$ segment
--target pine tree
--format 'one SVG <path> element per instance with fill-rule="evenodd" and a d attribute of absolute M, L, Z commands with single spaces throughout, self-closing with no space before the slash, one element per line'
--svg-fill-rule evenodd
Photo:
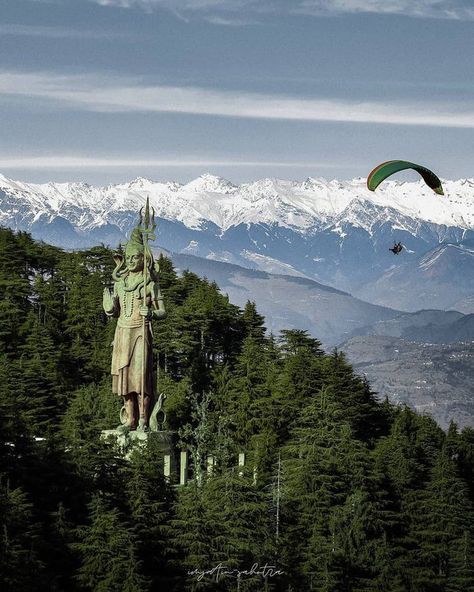
<path fill-rule="evenodd" d="M 20 354 L 19 367 L 20 377 L 17 383 L 17 401 L 18 409 L 24 420 L 29 426 L 35 436 L 44 437 L 46 431 L 52 422 L 56 422 L 59 415 L 66 405 L 66 401 L 61 394 L 61 387 L 65 386 L 59 371 L 59 354 L 52 337 L 47 330 L 31 312 L 27 322 L 27 334 L 24 345 L 20 347 Z"/>
<path fill-rule="evenodd" d="M 64 293 L 66 312 L 64 323 L 64 333 L 68 341 L 68 356 L 70 360 L 68 371 L 80 382 L 100 381 L 108 370 L 110 357 L 111 329 L 113 323 L 108 321 L 102 309 L 102 293 L 103 287 L 109 280 L 111 269 L 112 259 L 109 252 L 101 248 L 97 248 L 83 253 L 71 253 L 62 259 L 59 272 L 65 285 Z"/>
<path fill-rule="evenodd" d="M 81 388 L 72 394 L 70 404 L 62 420 L 60 436 L 67 451 L 67 458 L 77 478 L 84 480 L 87 488 L 107 492 L 117 500 L 121 500 L 123 496 L 123 489 L 121 481 L 120 472 L 125 460 L 117 451 L 112 443 L 104 441 L 101 435 L 102 430 L 116 426 L 118 422 L 120 405 L 119 398 L 111 394 L 109 385 L 106 381 L 100 385 L 89 385 Z M 88 492 L 80 492 L 81 497 Z"/>
<path fill-rule="evenodd" d="M 236 440 L 241 444 L 247 444 L 250 437 L 263 427 L 264 420 L 262 413 L 265 404 L 269 404 L 270 394 L 266 380 L 267 369 L 266 365 L 267 361 L 263 344 L 254 337 L 250 336 L 243 341 L 242 350 L 236 361 L 235 368 L 225 403 L 227 413 L 230 417 L 234 427 Z"/>
<path fill-rule="evenodd" d="M 205 496 L 202 487 L 198 486 L 196 481 L 192 481 L 185 487 L 179 488 L 177 501 L 172 522 L 171 537 L 174 543 L 178 558 L 174 564 L 174 570 L 181 575 L 186 584 L 186 588 L 192 591 L 209 590 L 213 589 L 208 582 L 202 582 L 196 576 L 198 572 L 214 567 L 211 562 L 211 549 L 214 537 L 217 531 L 217 525 L 211 523 L 205 507 Z"/>
<path fill-rule="evenodd" d="M 169 567 L 172 556 L 172 546 L 170 538 L 170 522 L 172 505 L 174 501 L 174 492 L 163 476 L 163 456 L 158 438 L 151 436 L 148 441 L 146 448 L 134 451 L 131 457 L 130 462 L 124 469 L 124 473 L 127 495 L 127 503 L 132 531 L 137 542 L 137 555 L 142 564 L 142 572 L 149 581 L 152 590 L 160 587 L 171 588 L 174 577 Z"/>
<path fill-rule="evenodd" d="M 320 348 L 320 341 L 310 337 L 306 331 L 298 330 L 286 330 L 281 332 L 280 345 L 284 361 L 279 387 L 279 396 L 282 406 L 281 413 L 288 418 L 295 418 L 304 401 L 318 394 L 323 385 L 323 352 Z"/>
<path fill-rule="evenodd" d="M 141 562 L 137 554 L 137 542 L 131 530 L 116 509 L 110 509 L 100 496 L 95 496 L 90 505 L 90 523 L 78 529 L 76 542 L 72 544 L 73 550 L 79 555 L 81 563 L 77 575 L 77 580 L 83 589 L 95 592 L 115 592 L 120 589 L 126 592 L 142 592 L 149 589 L 149 581 L 141 574 Z"/>
<path fill-rule="evenodd" d="M 73 591 L 78 590 L 78 586 L 74 576 L 77 566 L 77 561 L 71 547 L 74 542 L 74 524 L 70 521 L 68 513 L 62 502 L 60 502 L 56 510 L 52 513 L 49 528 L 48 537 L 44 544 L 45 549 L 43 554 L 47 557 L 48 563 L 48 590 L 55 592 L 61 592 L 64 590 Z"/>
<path fill-rule="evenodd" d="M 39 526 L 34 522 L 33 507 L 26 495 L 20 488 L 11 489 L 8 482 L 3 479 L 0 483 L 0 588 L 6 592 L 25 592 L 36 589 L 41 589 L 41 583 L 44 567 L 39 561 L 36 549 L 39 535 Z"/>
<path fill-rule="evenodd" d="M 210 552 L 211 565 L 217 565 L 222 562 L 228 569 L 250 572 L 253 564 L 262 566 L 269 561 L 272 540 L 270 535 L 272 524 L 267 497 L 264 492 L 253 484 L 252 466 L 243 468 L 231 467 L 217 473 L 214 477 L 205 480 L 203 487 L 209 522 L 217 526 L 214 535 Z M 263 590 L 265 583 L 260 575 L 247 573 L 240 579 L 239 587 L 242 592 Z M 226 589 L 233 590 L 237 588 L 235 579 L 231 578 L 226 583 Z"/>
<path fill-rule="evenodd" d="M 337 509 L 343 506 L 351 489 L 352 481 L 363 482 L 365 455 L 363 445 L 352 438 L 349 425 L 342 420 L 336 404 L 328 393 L 321 392 L 319 397 L 311 399 L 305 406 L 291 431 L 291 437 L 283 450 L 283 488 L 284 501 L 282 507 L 282 528 L 287 569 L 299 586 L 307 589 L 325 591 L 343 589 L 345 571 L 343 550 L 331 519 Z"/>
<path fill-rule="evenodd" d="M 347 362 L 344 354 L 336 350 L 325 359 L 325 371 L 323 381 L 326 387 L 336 395 L 338 403 L 344 410 L 344 417 L 348 419 L 355 434 L 368 441 L 373 440 L 383 434 L 387 421 L 384 411 L 377 402 L 375 396 L 366 380 L 355 375 L 351 366 Z"/>
<path fill-rule="evenodd" d="M 429 586 L 453 592 L 460 592 L 474 588 L 473 506 L 469 501 L 467 487 L 457 474 L 455 465 L 450 458 L 447 449 L 443 447 L 432 470 L 430 480 L 421 498 L 421 502 L 412 514 L 412 526 L 413 538 L 418 541 L 417 566 L 415 577 L 416 585 L 421 588 Z"/>
<path fill-rule="evenodd" d="M 28 300 L 30 289 L 29 281 L 30 271 L 30 265 L 27 255 L 18 238 L 11 230 L 0 228 L 0 348 L 0 352 L 14 353 L 21 342 L 23 324 L 31 305 Z"/>
<path fill-rule="evenodd" d="M 176 288 L 179 284 L 178 277 L 171 260 L 160 253 L 159 257 L 157 261 L 159 269 L 160 288 L 165 295 L 167 302 L 177 302 L 179 293 Z"/>
<path fill-rule="evenodd" d="M 247 301 L 243 311 L 242 318 L 245 325 L 246 336 L 251 337 L 260 343 L 263 341 L 265 334 L 264 317 L 258 313 L 255 302 Z"/>
<path fill-rule="evenodd" d="M 236 469 L 230 468 L 211 478 L 205 478 L 199 487 L 196 480 L 180 491 L 176 512 L 177 517 L 173 522 L 174 537 L 178 550 L 184 557 L 183 561 L 187 574 L 188 590 L 235 590 L 238 586 L 241 591 L 254 591 L 264 590 L 265 583 L 260 575 L 250 573 L 253 564 L 264 565 L 268 560 L 268 542 L 271 525 L 268 510 L 268 504 L 265 494 L 253 485 L 250 475 L 240 475 Z M 243 575 L 237 585 L 237 571 L 250 572 Z M 201 574 L 207 571 L 211 573 Z"/>

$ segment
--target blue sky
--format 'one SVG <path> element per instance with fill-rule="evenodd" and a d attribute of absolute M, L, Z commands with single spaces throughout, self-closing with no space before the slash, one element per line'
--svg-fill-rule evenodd
<path fill-rule="evenodd" d="M 0 173 L 29 181 L 78 180 L 94 183 L 120 182 L 139 176 L 185 182 L 207 171 L 238 182 L 269 176 L 298 179 L 314 176 L 344 179 L 365 175 L 379 162 L 393 158 L 412 160 L 433 167 L 442 178 L 474 177 L 474 2 L 465 0 L 0 0 Z"/>

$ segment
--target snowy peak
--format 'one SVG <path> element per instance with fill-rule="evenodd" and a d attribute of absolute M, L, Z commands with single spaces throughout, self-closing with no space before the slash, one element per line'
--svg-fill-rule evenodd
<path fill-rule="evenodd" d="M 128 187 L 132 190 L 146 190 L 155 185 L 155 182 L 149 179 L 141 177 L 137 177 L 137 178 L 131 181 L 128 185 Z"/>
<path fill-rule="evenodd" d="M 18 217 L 28 219 L 44 216 L 51 219 L 59 215 L 83 230 L 111 223 L 118 225 L 122 231 L 129 223 L 128 217 L 135 215 L 148 196 L 158 216 L 194 229 L 200 228 L 207 223 L 212 223 L 223 231 L 239 225 L 264 224 L 288 228 L 303 234 L 322 227 L 349 225 L 369 231 L 375 224 L 390 221 L 413 233 L 423 222 L 449 228 L 474 229 L 474 180 L 444 181 L 445 196 L 436 196 L 423 182 L 401 183 L 394 181 L 387 182 L 374 193 L 367 190 L 364 179 L 358 178 L 346 182 L 330 181 L 316 177 L 300 182 L 268 178 L 238 185 L 215 175 L 205 174 L 184 185 L 174 182 L 158 182 L 140 177 L 128 183 L 98 187 L 82 183 L 57 183 L 35 184 L 13 181 L 0 174 L 0 188 L 7 197 L 0 199 L 0 223 L 9 224 L 13 214 L 18 225 Z"/>
<path fill-rule="evenodd" d="M 198 177 L 198 178 L 183 186 L 183 191 L 189 191 L 198 193 L 202 192 L 209 193 L 218 193 L 227 194 L 233 192 L 238 188 L 229 181 L 220 177 L 207 173 Z"/>

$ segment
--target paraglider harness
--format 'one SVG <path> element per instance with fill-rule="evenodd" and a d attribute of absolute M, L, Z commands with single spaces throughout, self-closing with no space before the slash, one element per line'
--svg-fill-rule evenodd
<path fill-rule="evenodd" d="M 402 246 L 401 242 L 394 242 L 394 246 L 388 250 L 392 251 L 394 255 L 398 255 L 402 250 L 403 248 L 403 244 Z"/>

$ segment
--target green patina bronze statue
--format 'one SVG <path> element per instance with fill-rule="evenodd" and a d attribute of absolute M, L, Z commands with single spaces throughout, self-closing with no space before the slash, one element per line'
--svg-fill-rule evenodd
<path fill-rule="evenodd" d="M 112 275 L 114 282 L 113 293 L 105 287 L 103 297 L 103 307 L 106 314 L 118 318 L 113 345 L 113 350 L 111 370 L 113 392 L 123 398 L 120 429 L 125 431 L 136 430 L 147 431 L 153 421 L 152 412 L 155 399 L 155 390 L 154 386 L 151 319 L 156 318 L 163 318 L 166 313 L 158 282 L 159 268 L 148 245 L 148 240 L 154 240 L 154 211 L 150 218 L 149 199 L 140 213 L 140 224 L 132 231 L 130 239 L 125 248 L 125 256 L 121 253 L 115 253 L 114 258 L 116 265 Z"/>

